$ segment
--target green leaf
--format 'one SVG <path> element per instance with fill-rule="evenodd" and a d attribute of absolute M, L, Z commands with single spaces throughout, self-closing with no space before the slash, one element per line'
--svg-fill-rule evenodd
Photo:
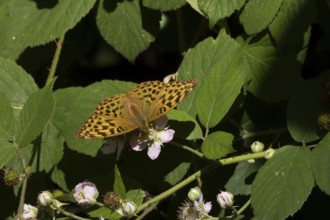
<path fill-rule="evenodd" d="M 241 88 L 244 82 L 244 78 L 245 76 L 243 67 L 242 58 L 240 51 L 235 48 L 236 45 L 225 44 L 231 49 L 227 49 L 226 53 L 226 57 L 223 57 L 220 62 L 213 66 L 205 76 L 199 88 L 196 99 L 196 105 L 200 106 L 196 109 L 201 123 L 206 127 L 211 128 L 217 125 L 222 119 L 228 111 L 241 91 Z"/>
<path fill-rule="evenodd" d="M 199 9 L 198 4 L 199 2 L 196 0 L 186 0 L 189 5 L 196 11 L 202 15 L 203 15 L 202 11 Z"/>
<path fill-rule="evenodd" d="M 20 157 L 16 156 L 12 157 L 10 161 L 7 162 L 6 167 L 6 168 L 10 168 L 18 171 L 23 172 L 22 170 L 21 161 L 30 161 L 31 157 L 34 152 L 33 151 L 34 149 L 32 144 L 31 144 L 26 147 L 17 149 L 19 150 Z M 32 173 L 33 172 L 36 171 L 36 163 L 34 163 L 31 168 Z M 14 189 L 18 192 L 20 190 L 18 189 Z M 15 147 L 18 145 L 14 145 Z"/>
<path fill-rule="evenodd" d="M 175 136 L 180 136 L 178 137 L 184 138 L 188 140 L 193 140 L 202 138 L 203 134 L 201 129 L 197 121 L 191 116 L 187 113 L 183 111 L 173 109 L 167 114 L 168 118 L 170 121 L 170 128 L 171 128 L 175 130 Z"/>
<path fill-rule="evenodd" d="M 54 125 L 60 133 L 60 135 L 64 136 L 63 134 L 66 130 L 64 126 L 65 119 L 68 117 L 67 113 L 72 106 L 72 104 L 76 99 L 77 94 L 81 93 L 84 89 L 80 87 L 68 87 L 70 88 L 61 89 L 54 91 L 54 95 L 56 102 L 54 113 L 52 116 L 51 120 Z"/>
<path fill-rule="evenodd" d="M 11 107 L 10 102 L 7 97 L 7 96 L 0 92 L 0 98 L 1 102 L 0 109 L 0 139 L 12 140 L 14 136 L 14 127 L 15 123 L 14 118 L 12 105 Z"/>
<path fill-rule="evenodd" d="M 244 49 L 245 54 L 244 54 L 248 67 L 251 79 L 247 89 L 257 97 L 268 103 L 282 101 L 288 98 L 291 94 L 294 87 L 291 85 L 294 85 L 301 81 L 300 72 L 300 67 L 295 60 L 295 54 L 288 53 L 284 54 L 280 57 L 277 56 L 275 47 L 271 43 L 270 37 L 267 34 L 264 38 L 252 44 L 247 45 Z"/>
<path fill-rule="evenodd" d="M 184 163 L 181 163 L 167 175 L 165 176 L 164 180 L 172 186 L 181 181 L 183 177 L 187 174 L 187 172 L 190 167 L 191 163 L 186 162 L 182 162 Z"/>
<path fill-rule="evenodd" d="M 260 32 L 266 28 L 273 20 L 276 14 L 277 14 L 282 2 L 282 0 L 267 1 L 261 0 L 249 0 L 245 6 L 240 16 L 240 21 L 242 24 L 247 34 L 252 35 Z"/>
<path fill-rule="evenodd" d="M 315 1 L 311 0 L 291 0 L 289 1 L 284 1 L 274 20 L 270 26 L 269 29 L 272 36 L 275 40 L 278 47 L 280 48 L 287 49 L 287 45 L 294 45 L 299 50 L 303 41 L 303 35 L 307 30 L 310 25 L 315 21 L 317 13 L 317 9 Z M 267 13 L 269 11 L 264 11 Z"/>
<path fill-rule="evenodd" d="M 89 216 L 90 217 L 99 218 L 101 215 L 104 219 L 108 219 L 113 220 L 122 218 L 122 214 L 121 216 L 118 212 L 111 212 L 111 210 L 107 207 L 101 207 L 97 208 L 89 209 L 90 210 L 86 211 Z"/>
<path fill-rule="evenodd" d="M 65 173 L 61 170 L 57 168 L 59 167 L 55 167 L 51 174 L 51 180 L 58 185 L 62 189 L 67 192 L 69 191 L 69 189 L 66 182 L 65 177 Z"/>
<path fill-rule="evenodd" d="M 244 81 L 245 73 L 245 63 L 241 62 L 242 51 L 239 45 L 222 30 L 216 40 L 208 38 L 189 51 L 181 65 L 179 71 L 179 76 L 183 76 L 184 79 L 197 79 L 197 84 L 193 91 L 184 102 L 179 105 L 179 109 L 187 111 L 190 115 L 195 116 L 197 110 L 199 116 L 202 124 L 206 127 L 212 127 L 219 123 L 231 106 L 239 93 Z"/>
<path fill-rule="evenodd" d="M 261 164 L 260 160 L 258 160 L 254 163 L 249 163 L 246 161 L 238 163 L 235 169 L 234 173 L 228 181 L 225 186 L 226 190 L 236 195 L 240 194 L 241 195 L 250 195 L 251 193 L 251 188 L 252 184 L 248 184 L 246 183 L 246 179 L 254 173 L 260 168 Z"/>
<path fill-rule="evenodd" d="M 310 159 L 311 153 L 309 149 L 302 147 L 286 146 L 277 151 L 274 155 L 259 171 L 252 185 L 251 203 L 254 210 L 254 213 L 258 219 L 284 219 L 293 214 L 298 210 L 299 210 L 308 197 L 314 185 L 314 181 L 310 165 Z"/>
<path fill-rule="evenodd" d="M 232 134 L 221 131 L 217 131 L 217 132 L 212 133 L 208 136 L 206 138 L 202 144 L 202 151 L 205 156 L 210 159 L 218 159 L 227 155 L 227 154 L 235 152 L 235 151 L 232 146 L 233 136 Z"/>
<path fill-rule="evenodd" d="M 129 89 L 133 88 L 135 84 L 127 82 L 117 81 L 104 80 L 104 81 L 93 84 L 89 86 L 84 89 L 74 89 L 70 88 L 70 91 L 61 91 L 58 95 L 61 102 L 61 107 L 57 108 L 60 112 L 55 113 L 58 120 L 55 124 L 61 126 L 60 134 L 64 136 L 66 141 L 69 148 L 78 152 L 92 156 L 95 156 L 102 145 L 104 141 L 103 139 L 89 139 L 91 140 L 77 139 L 75 136 L 76 131 L 82 126 L 84 122 L 88 117 L 92 115 L 96 107 L 101 101 L 109 96 L 114 95 L 120 93 L 127 93 Z M 64 116 L 58 116 L 63 113 L 60 109 L 66 109 Z M 67 94 L 68 99 L 64 99 Z M 62 122 L 60 121 L 65 120 Z"/>
<path fill-rule="evenodd" d="M 114 186 L 113 188 L 114 192 L 118 193 L 123 197 L 125 197 L 126 193 L 125 185 L 124 184 L 122 179 L 121 174 L 117 166 L 115 166 L 114 169 Z"/>
<path fill-rule="evenodd" d="M 82 1 L 68 0 L 48 1 L 48 2 L 41 1 L 19 0 L 2 0 L 0 4 L 0 12 L 5 13 L 5 15 L 0 18 L 0 42 L 0 56 L 16 59 L 21 52 L 28 46 L 37 46 L 54 40 L 75 26 L 82 17 L 86 15 L 93 6 L 96 0 L 86 0 Z"/>
<path fill-rule="evenodd" d="M 219 20 L 229 16 L 234 13 L 235 10 L 239 10 L 244 4 L 246 0 L 205 0 L 201 1 L 198 1 L 198 8 L 208 17 L 209 21 L 209 27 L 212 28 Z"/>
<path fill-rule="evenodd" d="M 330 195 L 330 176 L 329 172 L 330 168 L 330 133 L 327 133 L 326 135 L 312 151 L 311 164 L 316 184 L 317 184 L 320 189 L 329 195 Z"/>
<path fill-rule="evenodd" d="M 170 10 L 174 10 L 177 9 L 186 4 L 186 1 L 184 0 L 156 0 L 158 1 L 150 0 L 143 0 L 143 4 L 144 6 L 152 9 L 166 11 Z"/>
<path fill-rule="evenodd" d="M 297 59 L 299 63 L 303 65 L 306 60 L 307 55 L 309 55 L 309 48 L 311 45 L 312 27 L 313 26 L 309 26 L 309 27 L 305 33 L 304 34 L 303 40 L 303 44 L 300 49 L 299 53 L 297 55 Z"/>
<path fill-rule="evenodd" d="M 16 106 L 19 105 L 23 105 L 32 93 L 38 90 L 38 88 L 32 77 L 28 74 L 19 66 L 13 61 L 4 59 L 0 57 L 0 92 L 6 95 L 12 104 Z M 0 45 L 4 45 L 3 41 Z"/>
<path fill-rule="evenodd" d="M 55 104 L 55 100 L 52 94 L 52 85 L 50 85 L 38 91 L 33 93 L 29 98 L 25 104 L 19 116 L 19 129 L 17 138 L 17 142 L 20 147 L 23 147 L 31 143 L 40 133 L 51 116 L 53 112 Z"/>
<path fill-rule="evenodd" d="M 289 131 L 294 140 L 298 142 L 310 142 L 316 140 L 320 138 L 318 131 L 317 119 L 318 115 L 321 111 L 321 97 L 324 90 L 325 83 L 330 80 L 329 76 L 329 72 L 327 71 L 317 78 L 299 83 L 295 89 L 293 93 L 291 98 L 288 103 L 287 114 L 287 123 Z"/>
<path fill-rule="evenodd" d="M 138 190 L 129 190 L 126 195 L 126 196 L 125 200 L 126 199 L 133 201 L 137 206 L 141 205 L 143 202 L 143 200 L 145 196 L 145 192 L 142 190 L 136 189 Z"/>
<path fill-rule="evenodd" d="M 4 167 L 8 162 L 9 161 L 13 158 L 16 152 L 14 144 L 7 141 L 3 139 L 0 139 L 0 169 Z"/>
<path fill-rule="evenodd" d="M 130 61 L 134 61 L 137 55 L 147 48 L 150 43 L 154 41 L 154 37 L 149 33 L 143 29 L 142 25 L 142 21 L 140 8 L 138 0 L 126 1 L 119 3 L 115 6 L 109 6 L 104 0 L 100 0 L 98 9 L 97 18 L 97 24 L 103 38 L 120 53 L 124 56 Z M 115 7 L 114 11 L 110 12 L 109 11 L 111 7 Z"/>
<path fill-rule="evenodd" d="M 40 149 L 40 162 L 39 166 L 40 171 L 45 170 L 47 173 L 52 169 L 59 163 L 63 156 L 64 152 L 63 153 L 64 147 L 64 138 L 59 136 L 59 132 L 56 128 L 52 123 L 53 122 L 49 121 L 48 122 L 45 126 L 42 133 L 42 139 Z"/>

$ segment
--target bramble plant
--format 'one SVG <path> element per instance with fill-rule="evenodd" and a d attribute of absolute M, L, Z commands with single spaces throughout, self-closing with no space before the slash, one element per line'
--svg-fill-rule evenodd
<path fill-rule="evenodd" d="M 330 1 L 296 0 L 123 0 L 119 1 L 91 0 L 76 1 L 72 0 L 0 0 L 0 166 L 3 172 L 0 190 L 0 219 L 80 219 L 268 219 L 272 220 L 291 219 L 312 219 L 329 216 L 327 207 L 330 201 L 330 86 L 329 62 Z"/>

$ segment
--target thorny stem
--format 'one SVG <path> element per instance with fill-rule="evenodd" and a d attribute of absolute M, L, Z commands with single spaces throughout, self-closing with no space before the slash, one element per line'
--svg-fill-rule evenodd
<path fill-rule="evenodd" d="M 171 141 L 170 143 L 181 148 L 190 152 L 194 154 L 199 157 L 203 158 L 204 156 L 203 154 L 198 151 L 193 149 L 193 148 L 180 144 L 174 141 Z"/>
<path fill-rule="evenodd" d="M 85 220 L 89 220 L 91 219 L 85 218 L 83 218 L 75 215 L 69 212 L 68 212 L 61 208 L 57 208 L 56 210 L 61 213 L 68 217 L 72 218 L 70 219 Z"/>
<path fill-rule="evenodd" d="M 236 208 L 234 206 L 232 207 L 231 208 L 233 212 L 233 214 L 232 215 L 227 217 L 227 218 L 231 219 L 235 218 L 245 211 L 246 207 L 247 209 L 251 203 L 251 199 L 250 199 L 238 210 L 236 210 Z"/>
<path fill-rule="evenodd" d="M 56 43 L 56 49 L 52 63 L 45 85 L 46 86 L 50 84 L 54 78 L 57 66 L 61 52 L 65 36 L 63 33 L 59 38 L 57 42 Z"/>
<path fill-rule="evenodd" d="M 203 174 L 201 173 L 204 173 L 208 171 L 214 167 L 214 165 L 210 165 L 196 172 L 190 176 L 173 187 L 155 197 L 148 201 L 144 203 L 137 209 L 137 213 L 143 210 L 147 207 L 152 204 L 168 197 L 177 191 L 190 183 L 195 180 Z"/>
<path fill-rule="evenodd" d="M 144 211 L 141 215 L 136 218 L 136 220 L 141 220 L 150 212 L 158 205 L 158 202 L 156 202 L 152 204 L 148 207 L 148 209 Z"/>
<path fill-rule="evenodd" d="M 252 159 L 264 158 L 267 154 L 267 151 L 264 151 L 256 153 L 251 153 L 243 155 L 231 157 L 218 160 L 218 162 L 222 165 L 227 165 L 244 161 Z"/>
<path fill-rule="evenodd" d="M 18 209 L 17 216 L 22 217 L 23 212 L 23 208 L 24 204 L 26 191 L 28 179 L 30 175 L 31 171 L 31 167 L 29 166 L 25 169 L 25 173 L 23 181 L 21 194 L 20 197 L 19 205 Z"/>
<path fill-rule="evenodd" d="M 240 209 L 236 211 L 237 217 L 239 215 L 248 208 L 251 203 L 251 199 L 249 199 Z"/>
<path fill-rule="evenodd" d="M 23 161 L 22 156 L 20 152 L 20 150 L 18 144 L 17 144 L 15 139 L 13 139 L 13 143 L 15 147 L 16 154 L 18 158 L 18 160 L 20 164 L 20 165 L 23 172 L 25 168 Z"/>
<path fill-rule="evenodd" d="M 218 160 L 218 162 L 222 165 L 226 165 L 248 160 L 253 159 L 264 158 L 267 153 L 266 151 L 262 151 L 264 152 L 252 153 L 251 153 L 243 155 L 230 157 Z M 205 157 L 202 153 L 187 146 L 179 144 L 179 143 L 172 141 L 171 140 L 171 144 L 172 144 L 190 152 L 203 159 L 205 159 Z"/>
<path fill-rule="evenodd" d="M 20 153 L 18 144 L 16 142 L 14 138 L 13 143 L 15 147 L 16 153 L 18 160 L 21 166 L 22 171 L 25 173 L 23 181 L 21 194 L 20 197 L 19 205 L 17 213 L 18 218 L 19 217 L 21 217 L 23 213 L 23 209 L 25 197 L 25 194 L 27 185 L 27 181 L 30 173 L 30 169 L 25 169 L 22 157 Z"/>
<path fill-rule="evenodd" d="M 22 216 L 24 203 L 28 179 L 31 172 L 31 167 L 29 166 L 25 168 L 24 165 L 19 149 L 19 147 L 14 140 L 13 142 L 15 146 L 17 156 L 22 168 L 22 169 L 25 173 L 23 182 L 22 187 L 17 215 L 20 219 Z M 50 83 L 51 83 L 54 77 L 59 58 L 64 40 L 64 35 L 65 34 L 61 35 L 57 43 L 57 46 L 50 70 L 45 85 L 46 86 Z M 77 219 L 83 220 L 83 218 L 78 217 Z M 33 161 L 33 160 L 34 159 L 30 160 Z"/>

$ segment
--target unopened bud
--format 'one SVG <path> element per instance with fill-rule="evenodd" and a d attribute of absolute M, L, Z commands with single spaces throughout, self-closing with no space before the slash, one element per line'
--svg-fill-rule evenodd
<path fill-rule="evenodd" d="M 270 148 L 267 150 L 266 151 L 266 155 L 264 157 L 265 159 L 269 159 L 274 155 L 275 151 L 274 149 Z"/>
<path fill-rule="evenodd" d="M 234 197 L 232 193 L 224 191 L 221 191 L 221 193 L 217 195 L 217 202 L 219 203 L 220 207 L 224 209 L 227 208 L 232 207 L 233 205 L 233 197 Z"/>
<path fill-rule="evenodd" d="M 136 204 L 132 201 L 125 201 L 122 205 L 122 209 L 124 214 L 127 216 L 133 216 L 135 213 L 137 208 Z"/>
<path fill-rule="evenodd" d="M 190 201 L 194 201 L 198 199 L 199 199 L 202 194 L 202 193 L 199 187 L 194 187 L 193 189 L 192 187 L 188 193 L 188 197 Z"/>
<path fill-rule="evenodd" d="M 258 141 L 254 141 L 251 145 L 250 147 L 253 153 L 255 153 L 262 152 L 264 148 L 264 144 L 263 143 Z"/>
<path fill-rule="evenodd" d="M 53 197 L 52 193 L 51 193 L 48 191 L 42 191 L 38 196 L 38 203 L 42 206 L 47 206 L 51 204 L 53 199 Z"/>

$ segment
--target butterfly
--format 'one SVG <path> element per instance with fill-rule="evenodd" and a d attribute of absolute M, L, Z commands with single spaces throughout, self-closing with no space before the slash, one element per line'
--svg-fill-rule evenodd
<path fill-rule="evenodd" d="M 76 137 L 85 139 L 98 138 L 106 138 L 120 135 L 139 129 L 144 132 L 147 132 L 150 124 L 154 121 L 167 113 L 181 102 L 192 90 L 196 84 L 196 80 L 188 80 L 186 81 L 174 81 L 167 83 L 156 81 L 149 81 L 141 83 L 131 90 L 126 94 L 119 94 L 111 96 L 103 100 L 96 108 L 93 114 L 88 118 L 80 129 L 76 133 Z"/>

